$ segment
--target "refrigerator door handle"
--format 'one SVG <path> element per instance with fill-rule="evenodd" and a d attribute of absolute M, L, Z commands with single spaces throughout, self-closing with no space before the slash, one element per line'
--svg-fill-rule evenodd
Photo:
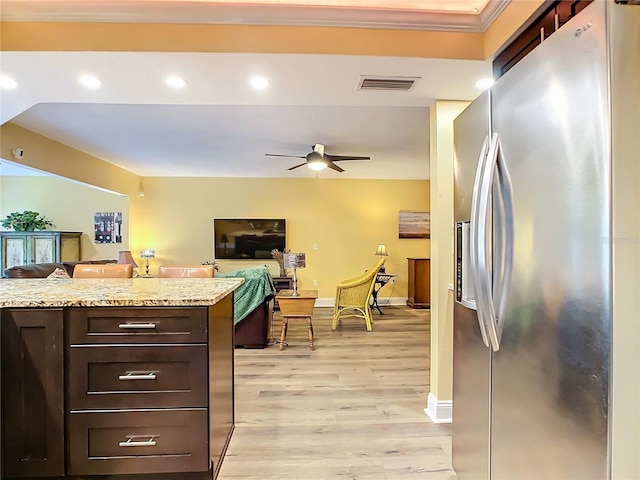
<path fill-rule="evenodd" d="M 487 333 L 486 319 L 485 315 L 486 309 L 484 300 L 481 295 L 479 284 L 480 278 L 478 268 L 478 250 L 479 240 L 478 236 L 479 208 L 479 198 L 481 191 L 481 183 L 483 178 L 483 174 L 487 163 L 487 151 L 490 137 L 486 136 L 481 147 L 476 169 L 472 198 L 470 225 L 470 249 L 469 256 L 471 265 L 471 274 L 474 280 L 473 283 L 475 291 L 476 311 L 481 335 L 485 346 L 490 347 L 489 340 Z"/>
<path fill-rule="evenodd" d="M 513 202 L 510 178 L 503 159 L 499 135 L 494 132 L 487 157 L 487 165 L 484 171 L 479 205 L 480 227 L 478 234 L 481 241 L 479 251 L 481 255 L 478 262 L 479 266 L 481 287 L 486 303 L 486 323 L 490 342 L 494 351 L 499 351 L 504 322 L 503 317 L 504 309 L 512 274 L 514 241 L 513 223 Z M 505 246 L 504 257 L 503 270 L 496 275 L 496 282 L 499 286 L 499 304 L 497 309 L 493 298 L 491 270 L 488 265 L 488 244 L 491 207 L 490 199 L 496 177 L 496 171 L 500 172 L 500 184 L 501 198 L 504 209 Z"/>
<path fill-rule="evenodd" d="M 488 239 L 489 215 L 491 208 L 491 202 L 490 195 L 495 163 L 493 160 L 497 135 L 493 133 L 483 164 L 476 205 L 475 220 L 476 227 L 472 239 L 475 250 L 476 301 L 478 308 L 479 318 L 482 317 L 491 348 L 496 352 L 499 348 L 495 341 L 495 333 L 494 315 L 492 307 L 491 274 L 488 264 L 489 253 L 488 249 L 489 245 Z"/>
<path fill-rule="evenodd" d="M 503 257 L 503 267 L 495 281 L 499 288 L 498 293 L 499 300 L 495 315 L 496 327 L 496 336 L 498 347 L 501 338 L 504 325 L 504 313 L 506 306 L 506 301 L 509 296 L 513 266 L 515 238 L 514 225 L 514 203 L 511 179 L 504 160 L 504 154 L 498 138 L 496 162 L 496 167 L 499 174 L 498 176 L 503 210 L 502 210 L 505 239 Z"/>
<path fill-rule="evenodd" d="M 491 271 L 488 264 L 489 253 L 488 249 L 489 245 L 489 217 L 491 210 L 491 191 L 492 181 L 495 171 L 495 162 L 494 158 L 499 137 L 494 133 L 491 138 L 481 174 L 480 185 L 477 201 L 476 224 L 475 239 L 476 253 L 476 301 L 479 302 L 478 311 L 482 310 L 482 316 L 491 348 L 496 352 L 499 348 L 496 332 L 491 285 Z"/>

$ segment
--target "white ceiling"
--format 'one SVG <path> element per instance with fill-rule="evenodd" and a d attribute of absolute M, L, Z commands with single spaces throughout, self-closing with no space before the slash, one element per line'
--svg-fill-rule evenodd
<path fill-rule="evenodd" d="M 473 85 L 479 78 L 492 76 L 490 62 L 436 59 L 326 55 L 195 53 L 69 52 L 0 52 L 1 73 L 17 80 L 17 88 L 0 92 L 0 120 L 13 122 L 143 176 L 312 177 L 317 174 L 304 167 L 289 172 L 287 168 L 302 161 L 294 158 L 264 157 L 265 152 L 305 156 L 316 142 L 326 144 L 326 154 L 371 156 L 371 161 L 343 162 L 344 173 L 325 170 L 316 175 L 328 178 L 369 178 L 426 179 L 429 175 L 429 106 L 437 99 L 472 100 L 480 93 Z M 360 91 L 356 88 L 362 75 L 421 77 L 410 92 Z M 103 82 L 99 90 L 88 90 L 77 83 L 78 75 L 91 72 Z M 270 79 L 267 91 L 257 92 L 249 87 L 249 78 L 258 73 Z M 176 74 L 187 80 L 187 87 L 177 92 L 163 83 L 168 74 Z"/>

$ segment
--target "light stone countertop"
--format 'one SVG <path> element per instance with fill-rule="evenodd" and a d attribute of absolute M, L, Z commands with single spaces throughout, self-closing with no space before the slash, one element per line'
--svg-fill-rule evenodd
<path fill-rule="evenodd" d="M 215 278 L 211 279 L 193 278 L 168 278 L 94 279 L 42 278 L 44 279 L 0 279 L 0 308 L 19 307 L 94 307 L 117 306 L 200 306 L 213 305 L 244 283 L 244 278 Z"/>

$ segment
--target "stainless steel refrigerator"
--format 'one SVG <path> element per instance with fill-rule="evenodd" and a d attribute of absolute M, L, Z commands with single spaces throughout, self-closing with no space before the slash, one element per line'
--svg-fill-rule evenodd
<path fill-rule="evenodd" d="M 458 116 L 454 126 L 455 162 L 456 281 L 454 311 L 453 402 L 452 462 L 459 479 L 522 480 L 570 480 L 605 479 L 610 477 L 612 288 L 612 188 L 613 136 L 634 134 L 634 129 L 614 131 L 613 109 L 624 108 L 625 92 L 613 89 L 628 88 L 628 99 L 637 99 L 640 82 L 636 66 L 625 72 L 625 56 L 630 55 L 634 66 L 640 53 L 640 7 L 596 0 L 539 45 Z"/>

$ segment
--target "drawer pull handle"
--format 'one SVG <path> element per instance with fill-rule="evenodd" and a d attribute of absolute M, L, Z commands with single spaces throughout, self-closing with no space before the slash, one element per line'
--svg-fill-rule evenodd
<path fill-rule="evenodd" d="M 119 328 L 122 329 L 156 329 L 156 324 L 154 323 L 121 323 L 123 324 L 119 324 Z"/>
<path fill-rule="evenodd" d="M 119 380 L 125 380 L 123 381 L 132 380 L 156 380 L 156 374 L 152 372 L 147 373 L 129 372 L 124 375 L 119 375 Z"/>
<path fill-rule="evenodd" d="M 150 435 L 145 436 L 141 435 L 136 435 L 134 436 L 128 436 L 126 441 L 119 442 L 119 447 L 142 447 L 155 446 L 157 442 L 154 440 L 158 436 Z M 134 441 L 135 438 L 149 438 L 149 440 L 141 441 Z"/>

